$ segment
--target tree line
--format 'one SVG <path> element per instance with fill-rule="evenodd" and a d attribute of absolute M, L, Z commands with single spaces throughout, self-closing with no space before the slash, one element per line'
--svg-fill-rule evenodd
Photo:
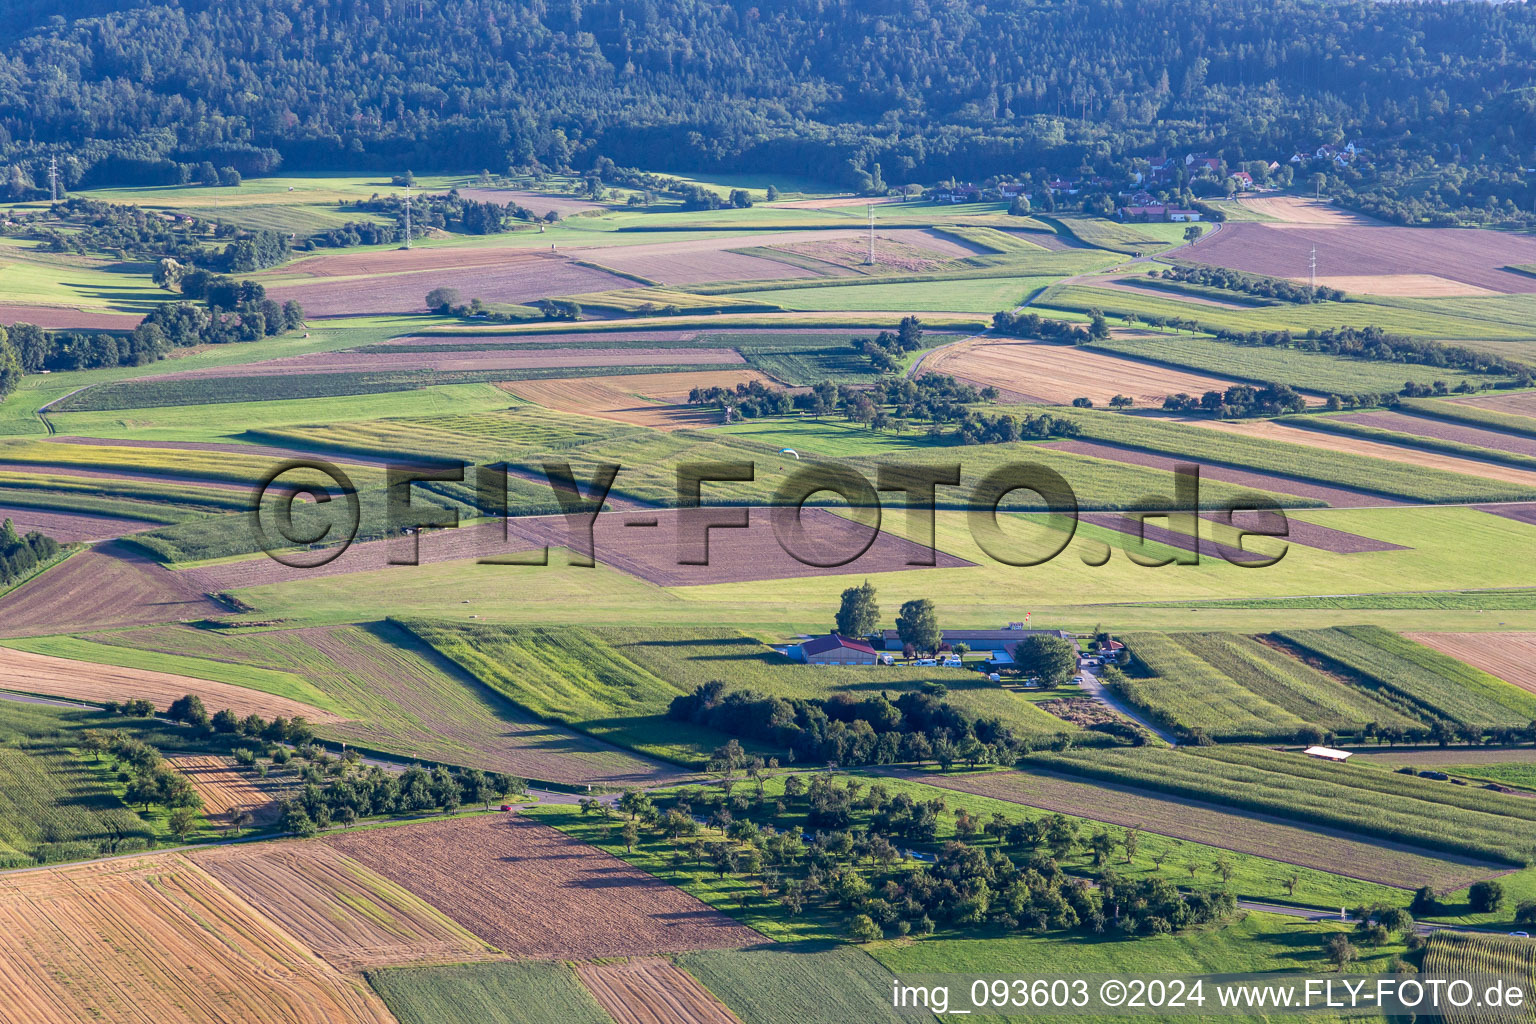
<path fill-rule="evenodd" d="M 77 331 L 52 331 L 23 322 L 0 328 L 0 400 L 14 390 L 23 375 L 47 371 L 80 370 L 121 366 L 141 366 L 164 358 L 177 348 L 256 341 L 303 327 L 304 311 L 295 300 L 281 305 L 267 297 L 264 286 L 252 280 L 238 281 L 201 270 L 186 271 L 177 265 L 177 279 L 184 297 L 202 300 L 202 306 L 187 301 L 162 303 L 154 308 L 132 331 L 125 334 Z"/>

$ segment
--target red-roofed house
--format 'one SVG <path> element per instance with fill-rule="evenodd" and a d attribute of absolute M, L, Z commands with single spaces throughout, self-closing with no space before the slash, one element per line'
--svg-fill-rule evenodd
<path fill-rule="evenodd" d="M 875 665 L 880 663 L 881 655 L 868 643 L 833 634 L 823 637 L 818 637 L 790 647 L 786 653 L 791 659 L 815 665 Z"/>

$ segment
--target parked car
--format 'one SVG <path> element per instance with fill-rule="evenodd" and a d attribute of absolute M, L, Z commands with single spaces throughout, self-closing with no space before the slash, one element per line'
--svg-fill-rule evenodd
<path fill-rule="evenodd" d="M 930 667 L 937 666 L 937 660 L 930 658 L 925 658 L 923 659 L 919 659 L 913 662 L 914 665 L 920 667 Z"/>

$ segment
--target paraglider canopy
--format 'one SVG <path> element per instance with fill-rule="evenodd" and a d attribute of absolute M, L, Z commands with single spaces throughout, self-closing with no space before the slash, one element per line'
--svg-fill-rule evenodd
<path fill-rule="evenodd" d="M 793 456 L 798 461 L 798 454 L 793 448 L 782 448 L 779 454 L 787 454 Z"/>

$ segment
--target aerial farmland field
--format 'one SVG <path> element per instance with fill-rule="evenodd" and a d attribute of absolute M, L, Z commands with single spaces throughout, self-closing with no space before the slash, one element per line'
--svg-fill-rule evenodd
<path fill-rule="evenodd" d="M 0 767 L 0 1024 L 839 1024 L 1049 1020 L 1060 1007 L 966 1005 L 975 978 L 1302 976 L 1332 982 L 1504 968 L 1529 981 L 1536 897 L 1536 178 L 1526 165 L 1536 12 L 1530 5 L 1113 3 L 970 5 L 538 5 L 26 0 L 0 29 Z M 1090 1005 L 1085 1021 L 1131 1019 Z"/>

